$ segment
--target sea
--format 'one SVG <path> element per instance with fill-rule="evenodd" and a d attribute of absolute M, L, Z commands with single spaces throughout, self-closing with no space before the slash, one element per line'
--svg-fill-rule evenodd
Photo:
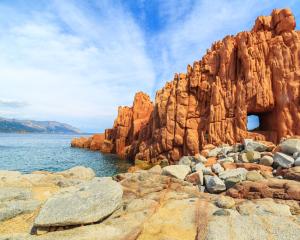
<path fill-rule="evenodd" d="M 0 170 L 12 170 L 19 171 L 23 173 L 29 173 L 35 171 L 42 170 L 54 172 L 62 171 L 79 165 L 92 168 L 98 177 L 107 176 L 111 176 L 118 173 L 126 172 L 128 168 L 132 165 L 129 161 L 118 158 L 115 154 L 103 154 L 98 151 L 91 151 L 84 149 L 72 148 L 70 147 L 71 139 L 75 137 L 79 137 L 83 135 L 51 134 L 22 134 L 0 133 Z"/>

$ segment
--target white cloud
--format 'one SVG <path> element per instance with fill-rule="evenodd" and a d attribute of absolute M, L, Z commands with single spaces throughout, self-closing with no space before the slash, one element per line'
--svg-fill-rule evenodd
<path fill-rule="evenodd" d="M 222 39 L 226 34 L 234 34 L 240 31 L 250 29 L 258 15 L 268 14 L 276 7 L 296 7 L 297 0 L 282 1 L 258 0 L 228 0 L 204 1 L 188 0 L 150 1 L 140 0 L 136 2 L 138 10 L 133 10 L 121 1 L 98 0 L 84 1 L 39 0 L 41 1 L 27 1 L 23 4 L 19 1 L 7 1 L 8 5 L 0 2 L 0 78 L 1 84 L 0 99 L 11 99 L 15 101 L 28 103 L 21 108 L 5 109 L 0 105 L 0 115 L 5 117 L 28 118 L 39 120 L 54 120 L 71 123 L 85 130 L 101 130 L 111 126 L 119 105 L 131 105 L 135 91 L 143 90 L 151 95 L 167 81 L 171 80 L 175 72 L 185 72 L 187 64 L 192 64 L 194 60 L 199 60 L 214 41 Z"/>
<path fill-rule="evenodd" d="M 118 105 L 131 104 L 135 92 L 139 90 L 149 91 L 153 87 L 154 75 L 152 64 L 145 52 L 145 45 L 142 33 L 137 25 L 121 9 L 111 5 L 112 11 L 105 12 L 105 16 L 93 16 L 88 10 L 84 10 L 66 1 L 58 1 L 45 12 L 36 12 L 26 15 L 26 19 L 22 19 L 12 25 L 0 26 L 5 37 L 0 39 L 0 75 L 2 91 L 0 97 L 5 98 L 14 98 L 31 104 L 5 117 L 14 117 L 56 120 L 73 123 L 78 123 L 77 126 L 82 127 L 78 119 L 87 118 L 91 123 L 88 129 L 97 129 L 101 130 L 111 125 L 116 114 Z M 101 120 L 111 118 L 110 124 L 102 125 Z"/>

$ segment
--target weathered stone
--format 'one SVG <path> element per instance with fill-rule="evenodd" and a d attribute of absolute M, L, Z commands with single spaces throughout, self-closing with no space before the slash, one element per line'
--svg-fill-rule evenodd
<path fill-rule="evenodd" d="M 279 216 L 291 216 L 290 207 L 286 205 L 282 204 L 275 203 L 273 199 L 265 198 L 267 199 L 259 199 L 254 202 L 252 201 L 247 201 L 243 202 L 237 206 L 237 209 L 241 215 L 247 215 L 247 216 L 255 214 L 255 215 L 259 215 L 266 216 L 264 215 Z"/>
<path fill-rule="evenodd" d="M 259 163 L 266 166 L 272 166 L 273 162 L 274 162 L 273 157 L 269 156 L 263 156 L 260 160 L 260 162 Z"/>
<path fill-rule="evenodd" d="M 259 181 L 264 179 L 260 173 L 256 171 L 249 171 L 246 175 L 246 180 L 251 181 Z"/>
<path fill-rule="evenodd" d="M 224 208 L 229 209 L 234 207 L 235 206 L 235 202 L 234 199 L 233 199 L 230 197 L 224 196 L 222 196 L 218 198 L 216 204 L 219 208 Z"/>
<path fill-rule="evenodd" d="M 172 176 L 179 179 L 183 180 L 191 170 L 192 169 L 188 166 L 184 165 L 170 165 L 172 166 L 167 166 L 162 169 L 163 170 L 162 173 L 163 175 L 167 175 Z"/>
<path fill-rule="evenodd" d="M 226 188 L 225 184 L 221 179 L 216 176 L 210 176 L 206 175 L 205 177 L 204 175 L 206 189 L 211 193 L 218 193 L 226 190 Z"/>
<path fill-rule="evenodd" d="M 277 171 L 276 170 L 276 175 L 278 176 L 282 176 L 287 179 L 298 181 L 300 181 L 300 166 L 295 166 L 297 167 L 293 167 L 288 169 L 281 169 Z"/>
<path fill-rule="evenodd" d="M 193 184 L 194 185 L 202 185 L 204 184 L 203 173 L 201 170 L 196 172 L 195 172 L 185 177 L 187 178 L 185 180 Z"/>
<path fill-rule="evenodd" d="M 289 168 L 293 166 L 291 165 L 293 165 L 295 161 L 292 157 L 280 152 L 276 152 L 274 155 L 274 163 L 278 164 L 279 166 L 285 168 Z"/>
<path fill-rule="evenodd" d="M 261 154 L 259 152 L 255 151 L 247 151 L 246 154 L 248 162 L 250 162 L 250 163 L 258 161 L 261 157 Z"/>
<path fill-rule="evenodd" d="M 74 167 L 65 171 L 59 172 L 57 174 L 61 175 L 66 178 L 69 178 L 83 180 L 90 180 L 94 178 L 95 177 L 95 173 L 91 168 L 87 168 L 82 166 L 78 166 Z"/>
<path fill-rule="evenodd" d="M 295 139 L 289 138 L 291 139 L 288 139 L 284 141 L 280 144 L 280 148 L 283 153 L 290 154 L 294 154 L 296 152 L 300 152 L 300 139 Z"/>
<path fill-rule="evenodd" d="M 256 199 L 261 198 L 274 198 L 290 200 L 300 200 L 300 183 L 295 181 L 279 179 L 271 178 L 269 179 L 263 180 L 255 182 L 247 181 L 242 182 L 237 184 L 233 187 L 227 190 L 227 195 L 236 198 Z"/>
<path fill-rule="evenodd" d="M 246 179 L 246 175 L 248 171 L 246 169 L 242 168 L 236 168 L 238 169 L 227 170 L 223 172 L 222 171 L 219 175 L 220 178 L 224 180 L 228 178 L 239 178 L 240 180 L 244 180 Z"/>
<path fill-rule="evenodd" d="M 244 144 L 246 152 L 247 151 L 254 151 L 263 152 L 268 150 L 271 151 L 272 149 L 272 145 L 275 146 L 272 144 L 264 142 L 255 141 L 252 139 L 244 139 Z"/>
<path fill-rule="evenodd" d="M 224 168 L 218 163 L 214 164 L 212 167 L 212 171 L 217 174 L 218 174 L 224 171 Z"/>
<path fill-rule="evenodd" d="M 247 163 L 249 162 L 248 158 L 246 153 L 242 153 L 238 155 L 238 162 Z"/>
<path fill-rule="evenodd" d="M 99 178 L 66 190 L 48 199 L 46 203 L 43 206 L 35 221 L 34 225 L 38 227 L 63 226 L 92 223 L 99 221 L 106 217 L 119 207 L 122 197 L 123 192 L 121 186 L 116 182 L 108 178 Z"/>
<path fill-rule="evenodd" d="M 178 164 L 181 165 L 185 165 L 190 166 L 192 161 L 191 160 L 188 156 L 184 156 L 181 158 L 180 159 Z"/>
<path fill-rule="evenodd" d="M 240 168 L 243 168 L 249 171 L 253 170 L 257 170 L 263 172 L 268 172 L 272 173 L 273 169 L 272 167 L 268 166 L 266 166 L 254 163 L 226 163 L 222 164 L 225 170 Z"/>
<path fill-rule="evenodd" d="M 223 164 L 221 163 L 230 162 L 234 162 L 234 159 L 231 157 L 228 157 L 224 158 L 218 159 L 218 163 Z"/>
<path fill-rule="evenodd" d="M 226 179 L 225 180 L 226 189 L 228 189 L 236 185 L 236 184 L 241 182 L 242 180 L 238 177 L 230 177 Z"/>
<path fill-rule="evenodd" d="M 30 189 L 23 188 L 19 187 L 1 187 L 0 190 L 0 202 L 15 200 L 26 200 L 30 198 L 31 197 L 31 193 Z"/>
<path fill-rule="evenodd" d="M 295 240 L 299 238 L 300 230 L 299 224 L 291 217 L 282 216 L 264 215 L 262 216 L 254 214 L 252 215 L 247 215 L 233 214 L 227 210 L 222 209 L 228 212 L 231 214 L 224 214 L 220 216 L 215 214 L 211 218 L 207 226 L 206 234 L 205 235 L 205 239 L 218 240 L 237 240 L 270 239 L 279 240 L 284 239 L 288 240 L 292 239 Z"/>
<path fill-rule="evenodd" d="M 198 153 L 199 154 L 197 154 L 192 158 L 197 162 L 202 163 L 206 163 L 207 161 L 207 159 L 205 157 Z"/>
<path fill-rule="evenodd" d="M 0 204 L 0 222 L 6 220 L 10 219 L 17 216 L 21 214 L 30 213 L 34 211 L 39 207 L 40 203 L 36 200 L 12 200 L 14 201 L 10 201 Z"/>

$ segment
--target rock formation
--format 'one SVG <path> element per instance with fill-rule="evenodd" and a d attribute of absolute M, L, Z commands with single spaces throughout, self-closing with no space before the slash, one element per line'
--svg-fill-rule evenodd
<path fill-rule="evenodd" d="M 196 155 L 208 144 L 219 145 L 225 143 L 233 144 L 247 138 L 272 141 L 276 143 L 283 137 L 300 134 L 300 32 L 294 30 L 296 25 L 294 17 L 289 9 L 273 10 L 271 16 L 258 17 L 252 30 L 239 33 L 235 36 L 226 36 L 223 40 L 215 42 L 200 61 L 195 61 L 193 66 L 188 65 L 186 73 L 175 74 L 174 80 L 166 83 L 164 87 L 156 93 L 155 104 L 151 104 L 149 97 L 142 93 L 136 95 L 132 108 L 126 107 L 120 107 L 113 128 L 105 130 L 105 151 L 116 153 L 123 157 L 154 163 L 166 158 L 172 163 L 177 162 L 182 155 Z M 251 132 L 247 130 L 247 115 L 258 115 L 260 123 L 258 129 Z"/>
<path fill-rule="evenodd" d="M 84 137 L 76 138 L 72 139 L 71 145 L 72 147 L 83 148 L 87 148 L 94 151 L 99 150 L 100 150 L 102 151 L 102 147 L 105 139 L 105 135 L 103 134 L 95 134 L 91 137 Z"/>

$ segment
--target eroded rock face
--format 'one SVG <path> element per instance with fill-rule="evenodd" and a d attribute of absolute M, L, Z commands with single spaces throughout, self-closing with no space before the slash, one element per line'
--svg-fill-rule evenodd
<path fill-rule="evenodd" d="M 71 145 L 72 147 L 83 148 L 87 148 L 94 151 L 97 150 L 102 150 L 102 146 L 104 142 L 105 138 L 105 135 L 103 134 L 96 134 L 90 137 L 84 137 L 76 138 L 72 139 Z"/>
<path fill-rule="evenodd" d="M 202 59 L 187 67 L 187 73 L 175 74 L 174 80 L 166 83 L 164 87 L 156 93 L 154 108 L 148 97 L 141 93 L 137 94 L 132 108 L 126 107 L 119 108 L 119 113 L 112 130 L 107 130 L 105 137 L 111 144 L 110 148 L 112 152 L 128 157 L 151 162 L 156 162 L 166 158 L 172 163 L 179 160 L 182 155 L 195 155 L 207 144 L 218 145 L 222 143 L 232 144 L 246 138 L 272 141 L 277 143 L 281 137 L 300 134 L 300 64 L 299 60 L 300 44 L 300 32 L 295 30 L 295 19 L 290 10 L 285 9 L 281 10 L 274 10 L 270 16 L 264 17 L 258 17 L 252 30 L 247 32 L 242 32 L 234 36 L 226 36 L 223 40 L 215 42 Z M 247 132 L 247 117 L 251 114 L 257 114 L 260 119 L 260 126 L 257 132 Z"/>

